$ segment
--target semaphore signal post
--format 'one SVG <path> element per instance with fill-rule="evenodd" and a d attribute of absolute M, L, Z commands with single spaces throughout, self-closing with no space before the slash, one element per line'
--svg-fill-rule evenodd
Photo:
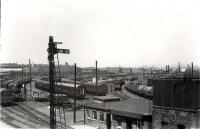
<path fill-rule="evenodd" d="M 60 53 L 65 54 L 69 54 L 70 52 L 70 50 L 68 49 L 59 49 L 57 48 L 57 44 L 63 44 L 60 42 L 54 42 L 53 40 L 53 36 L 49 36 L 49 40 L 48 49 L 47 48 L 48 53 L 49 69 L 49 76 L 50 92 L 50 129 L 56 129 L 56 119 L 55 104 L 54 105 L 55 97 L 55 77 L 56 79 L 55 64 L 54 55 Z"/>

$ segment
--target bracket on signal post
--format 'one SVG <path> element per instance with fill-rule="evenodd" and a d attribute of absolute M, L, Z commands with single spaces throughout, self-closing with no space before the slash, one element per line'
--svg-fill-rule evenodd
<path fill-rule="evenodd" d="M 57 49 L 57 53 L 70 54 L 70 50 L 68 49 Z"/>

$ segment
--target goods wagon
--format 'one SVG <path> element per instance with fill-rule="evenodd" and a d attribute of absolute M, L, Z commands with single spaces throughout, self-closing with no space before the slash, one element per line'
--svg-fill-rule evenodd
<path fill-rule="evenodd" d="M 129 84 L 129 86 L 128 84 L 125 88 L 131 92 L 138 95 L 148 99 L 153 99 L 153 87 L 149 86 L 139 85 L 140 86 L 134 85 Z"/>
<path fill-rule="evenodd" d="M 3 104 L 12 103 L 14 101 L 14 97 L 16 96 L 12 95 L 12 91 L 4 88 L 0 88 L 0 92 L 1 98 L 0 100 L 2 105 Z"/>
<path fill-rule="evenodd" d="M 87 94 L 96 95 L 103 96 L 107 94 L 108 92 L 108 88 L 107 84 L 98 84 L 98 86 L 97 86 L 93 83 L 85 83 L 81 85 L 85 88 L 85 93 Z"/>

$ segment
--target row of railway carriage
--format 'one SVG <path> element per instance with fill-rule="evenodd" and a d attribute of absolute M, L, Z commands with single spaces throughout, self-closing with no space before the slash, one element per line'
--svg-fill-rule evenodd
<path fill-rule="evenodd" d="M 78 82 L 77 83 L 76 95 L 77 99 L 84 99 L 86 94 L 97 95 L 101 95 L 99 96 L 105 95 L 109 92 L 110 88 L 109 87 L 111 83 L 114 88 L 114 90 L 121 90 L 121 86 L 124 85 L 127 87 L 126 83 L 125 83 L 121 80 L 114 80 L 110 81 L 99 82 L 97 87 L 96 88 L 96 84 L 91 82 L 82 83 Z M 1 103 L 11 102 L 15 97 L 20 95 L 21 93 L 22 95 L 22 83 L 27 83 L 31 80 L 29 78 L 25 78 L 22 80 L 23 79 L 13 80 L 8 80 L 3 82 L 1 86 Z M 74 91 L 75 93 L 73 81 L 65 81 L 60 84 L 59 83 L 56 85 L 55 92 L 57 94 L 63 94 L 69 98 L 74 98 Z M 35 81 L 35 87 L 43 91 L 49 92 L 49 82 L 48 78 L 41 78 L 37 80 L 33 80 Z M 138 87 L 138 86 L 134 88 L 129 86 L 128 88 L 132 90 L 132 89 L 152 94 L 152 87 L 151 89 L 140 87 L 142 86 Z"/>
<path fill-rule="evenodd" d="M 1 104 L 13 102 L 16 99 L 14 98 L 23 97 L 23 86 L 24 82 L 25 84 L 30 82 L 30 80 L 29 78 L 25 78 L 22 80 L 23 79 L 9 80 L 2 80 L 1 83 L 1 87 L 0 91 L 1 97 Z M 91 94 L 96 95 L 96 88 L 95 84 L 89 84 L 91 83 L 85 84 L 80 84 L 78 81 L 77 86 L 76 93 L 76 97 L 79 99 L 84 99 L 86 94 Z M 74 85 L 72 81 L 68 81 L 70 82 L 66 82 L 59 84 L 57 84 L 55 91 L 56 94 L 63 94 L 69 98 L 74 98 Z M 35 81 L 35 87 L 43 91 L 49 92 L 49 81 L 45 79 L 41 79 L 37 80 L 33 80 Z M 98 87 L 97 95 L 106 95 L 107 92 L 108 94 L 108 89 L 106 84 L 100 84 Z"/>
<path fill-rule="evenodd" d="M 124 86 L 125 86 L 127 90 L 132 91 L 137 91 L 133 93 L 136 93 L 142 96 L 146 95 L 146 97 L 150 97 L 152 98 L 153 91 L 153 87 L 152 86 L 136 85 L 134 81 L 133 82 L 126 83 L 126 80 L 109 80 L 111 81 L 106 80 L 106 81 L 97 83 L 99 84 L 96 87 L 96 83 L 88 82 L 82 83 L 78 83 L 77 86 L 76 93 L 76 97 L 79 99 L 84 99 L 86 94 L 94 95 L 103 96 L 110 92 L 112 92 L 115 90 L 121 90 L 123 85 Z M 68 81 L 68 83 L 57 84 L 55 88 L 55 93 L 58 94 L 64 94 L 68 96 L 69 97 L 74 98 L 74 94 L 75 90 L 74 89 L 74 85 L 72 81 Z M 49 91 L 49 84 L 48 80 L 36 80 L 36 88 L 46 91 Z"/>
<path fill-rule="evenodd" d="M 108 88 L 106 84 L 104 83 L 103 83 L 99 85 L 98 84 L 98 88 L 96 88 L 96 85 L 92 83 L 80 83 L 76 84 L 77 88 L 76 89 L 76 98 L 79 99 L 84 99 L 86 94 L 97 95 L 106 95 L 108 92 Z M 74 84 L 69 82 L 67 83 L 58 83 L 55 88 L 55 93 L 58 94 L 63 94 L 71 98 L 74 98 L 75 93 Z M 49 90 L 49 83 L 48 81 L 40 80 L 35 80 L 35 87 L 41 90 L 46 91 L 48 92 Z M 96 90 L 97 89 L 99 90 Z"/>

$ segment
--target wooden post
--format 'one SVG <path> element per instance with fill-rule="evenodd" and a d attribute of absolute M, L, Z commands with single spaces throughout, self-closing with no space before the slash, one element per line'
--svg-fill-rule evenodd
<path fill-rule="evenodd" d="M 98 73 L 97 68 L 97 59 L 96 61 L 96 95 L 98 95 L 98 78 L 97 73 L 98 75 L 97 71 Z"/>
<path fill-rule="evenodd" d="M 74 123 L 76 123 L 76 62 L 74 65 Z"/>
<path fill-rule="evenodd" d="M 84 109 L 84 123 L 85 125 L 86 118 L 85 111 L 86 113 L 85 106 Z"/>
<path fill-rule="evenodd" d="M 166 65 L 166 74 L 168 74 L 168 65 Z"/>
<path fill-rule="evenodd" d="M 22 84 L 24 87 L 24 97 L 25 101 L 27 97 L 26 94 L 26 87 L 24 83 L 24 67 L 22 65 Z"/>
<path fill-rule="evenodd" d="M 193 76 L 193 62 L 191 63 L 192 71 L 192 78 Z"/>
<path fill-rule="evenodd" d="M 29 74 L 30 86 L 30 96 L 32 91 L 32 86 L 31 81 L 32 83 L 31 79 L 32 81 L 31 76 L 31 60 L 29 58 Z"/>
<path fill-rule="evenodd" d="M 168 65 L 168 75 L 170 72 L 170 65 Z"/>

